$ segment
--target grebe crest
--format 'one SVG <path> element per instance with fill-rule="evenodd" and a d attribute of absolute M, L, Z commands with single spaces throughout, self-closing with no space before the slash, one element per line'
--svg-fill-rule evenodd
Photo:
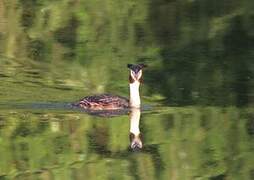
<path fill-rule="evenodd" d="M 133 64 L 129 64 L 126 66 L 130 69 L 129 80 L 130 98 L 129 100 L 123 97 L 117 95 L 105 94 L 90 96 L 85 97 L 78 102 L 72 105 L 77 106 L 85 109 L 98 110 L 111 110 L 128 108 L 132 107 L 136 108 L 140 108 L 140 104 L 139 86 L 141 81 L 142 83 L 142 69 L 147 66 L 143 64 L 139 64 L 135 65 Z"/>

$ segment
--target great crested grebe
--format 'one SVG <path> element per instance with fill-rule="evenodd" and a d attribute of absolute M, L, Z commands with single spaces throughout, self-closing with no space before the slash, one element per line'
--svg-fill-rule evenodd
<path fill-rule="evenodd" d="M 130 69 L 129 80 L 130 99 L 128 100 L 127 98 L 116 95 L 107 94 L 103 94 L 85 97 L 75 104 L 74 105 L 85 109 L 92 110 L 114 110 L 128 108 L 140 108 L 141 100 L 140 102 L 139 88 L 140 84 L 142 81 L 142 69 L 147 66 L 143 64 L 139 64 L 135 65 L 133 64 L 129 64 L 126 66 Z"/>

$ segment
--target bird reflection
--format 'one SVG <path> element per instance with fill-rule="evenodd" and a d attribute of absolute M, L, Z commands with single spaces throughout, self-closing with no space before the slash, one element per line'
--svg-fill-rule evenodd
<path fill-rule="evenodd" d="M 130 136 L 129 134 L 130 142 L 130 148 L 134 151 L 141 150 L 143 146 L 142 139 L 139 127 L 140 118 L 141 114 L 141 112 L 140 108 L 132 108 L 130 112 Z"/>
<path fill-rule="evenodd" d="M 140 150 L 143 148 L 142 135 L 140 131 L 139 126 L 141 114 L 141 109 L 139 108 L 129 108 L 131 109 L 115 110 L 98 110 L 94 111 L 90 110 L 84 111 L 87 113 L 94 116 L 105 117 L 110 118 L 127 114 L 128 112 L 129 114 L 130 125 L 129 134 L 130 143 L 129 147 L 131 150 L 136 151 Z M 98 132 L 100 132 L 97 128 L 97 130 L 91 133 L 95 135 L 93 135 L 89 137 L 94 137 L 98 136 Z M 96 146 L 100 146 L 98 143 Z M 93 142 L 94 142 L 94 140 L 90 141 Z"/>

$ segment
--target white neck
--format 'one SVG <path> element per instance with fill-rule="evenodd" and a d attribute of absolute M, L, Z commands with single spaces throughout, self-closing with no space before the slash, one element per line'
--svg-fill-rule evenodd
<path fill-rule="evenodd" d="M 131 109 L 130 118 L 130 132 L 134 134 L 136 136 L 140 134 L 139 124 L 141 112 L 139 108 L 133 108 Z"/>
<path fill-rule="evenodd" d="M 135 82 L 129 84 L 130 90 L 130 105 L 131 107 L 140 108 L 140 99 L 139 90 L 140 82 L 136 81 L 133 81 Z"/>

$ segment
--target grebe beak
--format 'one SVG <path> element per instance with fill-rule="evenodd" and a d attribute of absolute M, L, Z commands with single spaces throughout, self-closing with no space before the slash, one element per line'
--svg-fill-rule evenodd
<path fill-rule="evenodd" d="M 138 73 L 134 75 L 135 79 L 138 80 L 139 78 L 139 74 Z"/>
<path fill-rule="evenodd" d="M 138 80 L 137 81 L 141 78 L 142 74 L 142 70 L 136 71 L 132 71 L 131 69 L 131 74 L 134 80 Z"/>

